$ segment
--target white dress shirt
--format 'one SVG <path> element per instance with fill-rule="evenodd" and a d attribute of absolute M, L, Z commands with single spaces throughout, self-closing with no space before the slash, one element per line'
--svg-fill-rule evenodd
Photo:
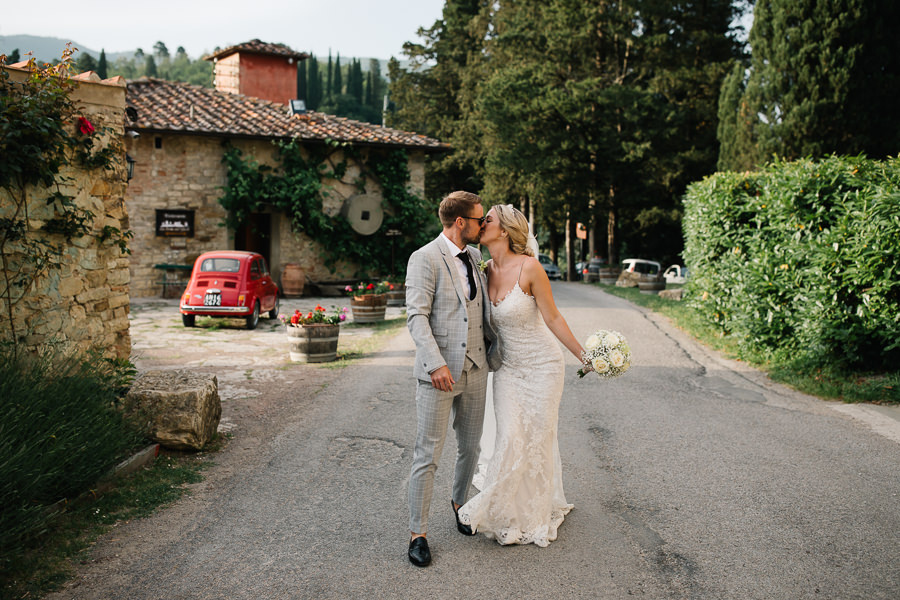
<path fill-rule="evenodd" d="M 467 298 L 473 297 L 473 293 L 469 286 L 469 281 L 466 267 L 462 260 L 457 257 L 455 261 L 457 270 L 466 290 Z M 466 250 L 462 250 L 442 232 L 441 236 L 446 243 L 452 255 L 456 257 L 461 253 L 466 252 Z M 472 266 L 473 270 L 478 267 L 473 262 Z"/>

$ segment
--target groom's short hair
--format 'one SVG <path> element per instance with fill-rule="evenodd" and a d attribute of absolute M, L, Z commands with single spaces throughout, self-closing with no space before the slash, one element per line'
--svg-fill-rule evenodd
<path fill-rule="evenodd" d="M 468 217 L 474 210 L 475 206 L 482 203 L 482 199 L 476 194 L 464 191 L 454 191 L 443 198 L 439 207 L 439 217 L 442 224 L 445 228 L 452 226 L 458 217 Z"/>

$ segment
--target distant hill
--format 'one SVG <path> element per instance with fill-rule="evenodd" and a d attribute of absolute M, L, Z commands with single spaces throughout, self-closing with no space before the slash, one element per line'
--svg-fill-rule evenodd
<path fill-rule="evenodd" d="M 81 52 L 85 52 L 99 59 L 100 50 L 95 50 L 80 44 L 75 40 L 69 40 L 58 38 L 27 35 L 15 35 L 11 36 L 0 36 L 0 54 L 8 54 L 18 48 L 21 57 L 25 61 L 27 52 L 31 52 L 39 62 L 50 62 L 61 57 L 67 43 L 71 41 L 73 46 Z M 134 51 L 129 52 L 106 52 L 107 60 L 113 61 L 121 56 L 132 57 Z M 74 55 L 77 59 L 78 52 Z"/>
<path fill-rule="evenodd" d="M 9 36 L 0 36 L 0 54 L 8 54 L 17 48 L 23 60 L 25 59 L 25 54 L 30 51 L 39 62 L 50 62 L 61 57 L 67 42 L 71 41 L 73 46 L 83 52 L 90 54 L 95 58 L 99 58 L 100 50 L 96 50 L 77 43 L 77 41 L 58 38 L 27 35 L 13 35 Z M 133 58 L 134 50 L 121 52 L 106 52 L 107 60 L 113 62 L 120 57 Z M 387 77 L 388 59 L 379 59 L 382 77 Z M 370 57 L 358 57 L 363 71 L 368 71 Z M 315 57 L 321 62 L 327 61 L 327 54 Z M 342 63 L 346 65 L 351 58 L 358 58 L 341 56 Z M 401 67 L 406 68 L 409 62 L 405 60 L 400 60 Z M 152 52 L 152 48 L 144 48 L 145 52 Z M 77 60 L 78 53 L 74 56 Z M 197 59 L 202 57 L 191 57 Z"/>

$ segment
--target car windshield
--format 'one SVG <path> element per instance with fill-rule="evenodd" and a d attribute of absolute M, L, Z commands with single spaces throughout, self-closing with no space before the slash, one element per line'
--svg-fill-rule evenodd
<path fill-rule="evenodd" d="M 240 269 L 240 262 L 238 259 L 230 258 L 207 258 L 202 261 L 200 271 L 203 272 L 213 272 L 238 273 Z"/>

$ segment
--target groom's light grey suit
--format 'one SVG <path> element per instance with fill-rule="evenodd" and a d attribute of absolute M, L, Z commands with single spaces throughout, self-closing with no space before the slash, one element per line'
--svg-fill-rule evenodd
<path fill-rule="evenodd" d="M 482 429 L 488 370 L 498 369 L 500 362 L 499 344 L 490 320 L 490 304 L 484 275 L 476 267 L 477 293 L 473 300 L 467 300 L 466 286 L 455 263 L 460 260 L 452 253 L 441 236 L 413 253 L 408 262 L 406 281 L 407 326 L 417 347 L 414 374 L 417 380 L 416 394 L 418 430 L 409 485 L 410 531 L 426 534 L 434 476 L 446 436 L 448 422 L 452 418 L 458 449 L 451 500 L 464 504 L 477 463 Z M 455 382 L 452 391 L 444 392 L 433 387 L 430 373 L 447 365 Z M 465 250 L 475 266 L 481 257 L 479 250 L 467 246 Z"/>

